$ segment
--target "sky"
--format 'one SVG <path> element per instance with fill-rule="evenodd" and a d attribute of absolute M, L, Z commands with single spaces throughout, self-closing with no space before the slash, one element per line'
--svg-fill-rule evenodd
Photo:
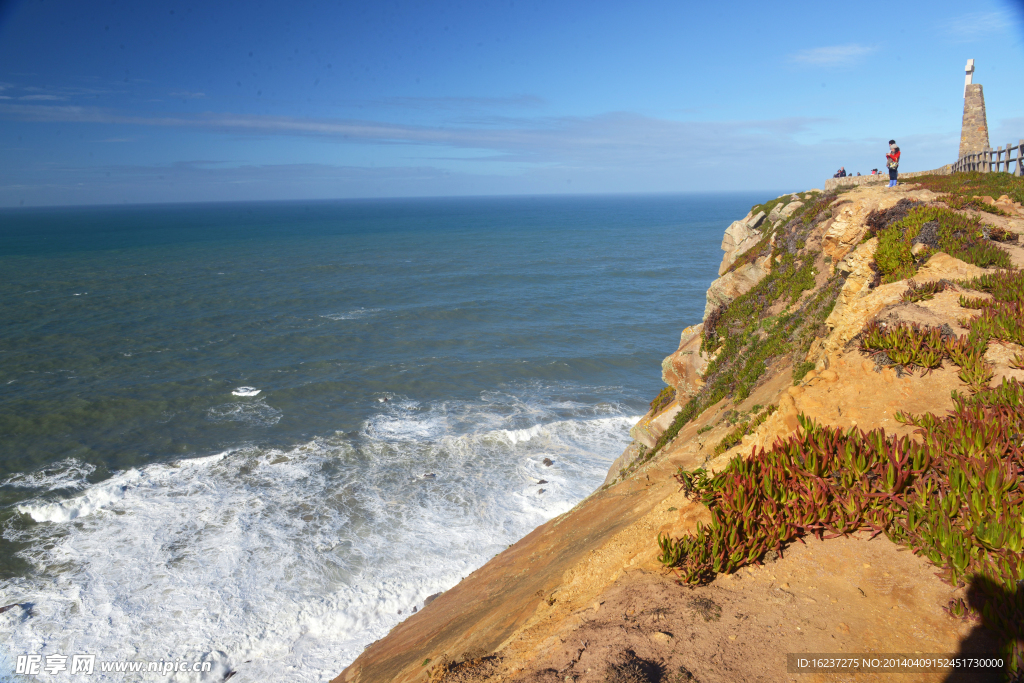
<path fill-rule="evenodd" d="M 366 0 L 360 2 L 0 0 L 0 207 L 100 204 L 430 196 L 799 190 L 818 187 L 841 166 L 852 172 L 883 168 L 888 139 L 896 139 L 903 153 L 902 171 L 927 170 L 955 161 L 959 143 L 965 62 L 976 59 L 974 82 L 983 84 L 993 147 L 1024 139 L 1024 0 L 865 2 L 579 2 L 511 0 L 466 2 Z"/>

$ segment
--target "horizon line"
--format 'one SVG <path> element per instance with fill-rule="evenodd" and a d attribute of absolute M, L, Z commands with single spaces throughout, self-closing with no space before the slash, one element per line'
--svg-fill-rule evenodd
<path fill-rule="evenodd" d="M 257 204 L 314 203 L 419 200 L 488 199 L 515 199 L 607 197 L 647 197 L 706 194 L 749 194 L 778 192 L 777 189 L 724 190 L 625 192 L 534 193 L 439 195 L 419 195 L 278 199 L 199 200 L 105 203 L 83 204 L 41 204 L 0 206 L 0 211 L 26 211 L 46 209 L 84 209 L 193 206 Z M 810 190 L 783 191 L 775 197 Z"/>

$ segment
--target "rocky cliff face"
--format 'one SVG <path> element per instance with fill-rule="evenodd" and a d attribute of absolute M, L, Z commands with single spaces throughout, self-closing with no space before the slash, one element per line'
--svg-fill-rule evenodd
<path fill-rule="evenodd" d="M 845 430 L 883 429 L 893 435 L 914 435 L 914 426 L 897 419 L 897 413 L 943 415 L 954 407 L 952 392 L 973 390 L 962 368 L 948 362 L 923 373 L 861 352 L 861 341 L 868 323 L 911 324 L 948 331 L 949 340 L 963 334 L 984 309 L 965 299 L 965 289 L 950 283 L 997 270 L 972 264 L 935 249 L 912 255 L 913 283 L 886 265 L 894 247 L 878 220 L 898 215 L 902 206 L 945 207 L 937 193 L 912 186 L 888 188 L 864 186 L 838 196 L 813 192 L 776 198 L 726 229 L 720 278 L 710 287 L 704 321 L 683 330 L 678 349 L 663 362 L 663 380 L 676 389 L 676 399 L 633 428 L 634 442 L 611 469 L 606 484 L 571 511 L 543 525 L 370 646 L 336 681 L 363 683 L 383 681 L 701 681 L 784 680 L 787 652 L 958 652 L 969 635 L 981 650 L 996 646 L 948 608 L 965 596 L 964 587 L 938 577 L 931 561 L 887 540 L 864 534 L 785 545 L 781 558 L 774 550 L 687 588 L 659 560 L 658 537 L 683 538 L 711 519 L 709 510 L 674 474 L 699 468 L 710 477 L 734 460 L 801 434 L 801 417 Z M 964 217 L 982 216 L 987 231 L 1002 240 L 963 251 L 966 258 L 991 261 L 993 245 L 1001 264 L 1024 268 L 1024 251 L 1015 240 L 1024 232 L 1024 211 L 1008 199 L 1000 204 L 1003 216 L 964 210 Z M 993 342 L 983 349 L 986 386 L 1008 379 L 1024 380 L 1024 346 Z M 933 292 L 911 297 L 927 282 L 944 283 Z M 910 673 L 903 680 L 934 680 L 936 674 Z M 825 675 L 807 674 L 807 680 L 826 680 Z"/>

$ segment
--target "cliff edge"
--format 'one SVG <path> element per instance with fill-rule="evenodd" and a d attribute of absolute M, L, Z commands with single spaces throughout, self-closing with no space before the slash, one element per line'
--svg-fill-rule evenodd
<path fill-rule="evenodd" d="M 893 189 L 863 185 L 838 194 L 813 191 L 773 198 L 727 228 L 719 277 L 709 288 L 704 320 L 683 330 L 678 349 L 662 363 L 666 388 L 631 433 L 635 440 L 612 467 L 604 485 L 569 512 L 542 525 L 368 647 L 334 683 L 420 682 L 759 681 L 796 680 L 786 653 L 1015 653 L 1021 649 L 1022 599 L 1005 577 L 1024 573 L 1019 509 L 1024 497 L 1024 405 L 1024 327 L 1023 181 L 1007 175 L 924 177 Z M 900 675 L 904 681 L 942 681 L 945 674 L 919 671 Z M 838 680 L 835 673 L 801 673 L 799 681 Z M 857 680 L 891 680 L 891 673 L 860 673 Z M 971 503 L 971 480 L 989 498 Z"/>

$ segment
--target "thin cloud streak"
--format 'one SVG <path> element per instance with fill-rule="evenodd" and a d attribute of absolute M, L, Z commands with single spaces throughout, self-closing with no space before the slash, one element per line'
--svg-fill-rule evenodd
<path fill-rule="evenodd" d="M 209 113 L 195 116 L 146 116 L 127 115 L 95 107 L 23 105 L 0 103 L 0 113 L 10 118 L 40 122 L 67 122 L 207 129 L 236 134 L 311 136 L 328 138 L 338 142 L 366 144 L 435 146 L 495 153 L 505 161 L 535 162 L 573 161 L 598 163 L 649 160 L 686 160 L 695 155 L 703 155 L 711 160 L 721 155 L 749 152 L 752 147 L 762 147 L 766 142 L 800 133 L 826 120 L 794 117 L 774 120 L 718 122 L 681 122 L 652 118 L 626 112 L 617 112 L 588 117 L 544 117 L 516 121 L 520 125 L 510 126 L 506 118 L 477 119 L 478 126 L 415 126 L 376 121 L 315 119 L 288 117 Z"/>
<path fill-rule="evenodd" d="M 802 50 L 789 56 L 790 62 L 815 66 L 845 66 L 859 62 L 862 58 L 877 51 L 877 47 L 858 44 L 846 44 L 848 45 L 830 46 Z"/>
<path fill-rule="evenodd" d="M 995 34 L 1001 35 L 1006 33 L 1008 28 L 1016 24 L 1020 25 L 1020 16 L 1008 10 L 1002 10 L 993 12 L 967 14 L 941 24 L 938 29 L 946 35 L 960 42 L 970 42 L 980 39 L 994 37 Z"/>
<path fill-rule="evenodd" d="M 414 109 L 445 110 L 453 110 L 518 107 L 525 108 L 536 108 L 548 103 L 541 97 L 530 95 L 520 95 L 509 97 L 391 97 L 374 101 L 374 103 L 389 106 Z"/>

